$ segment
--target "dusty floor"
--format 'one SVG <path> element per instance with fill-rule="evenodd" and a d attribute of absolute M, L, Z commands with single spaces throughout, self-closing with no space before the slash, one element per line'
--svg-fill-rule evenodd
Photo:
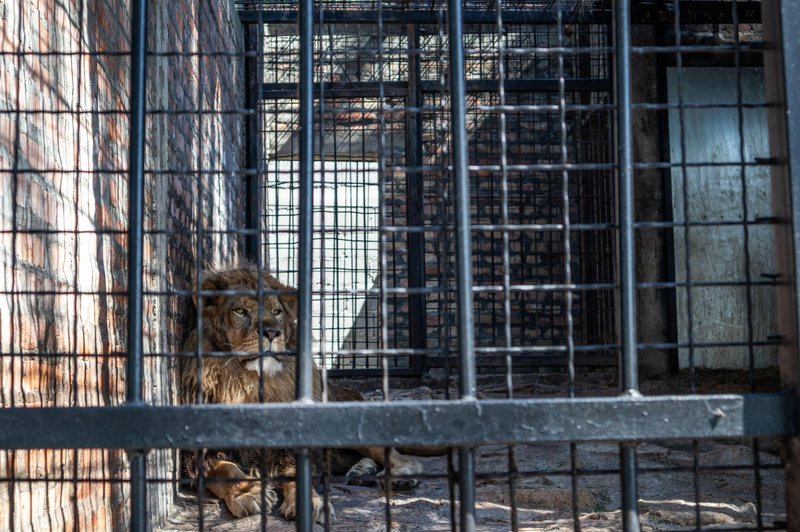
<path fill-rule="evenodd" d="M 638 446 L 640 515 L 642 530 L 691 530 L 696 528 L 696 507 L 693 470 L 697 456 L 701 524 L 705 529 L 756 527 L 759 504 L 763 526 L 781 525 L 785 515 L 783 481 L 777 441 L 760 441 L 757 454 L 750 440 L 700 441 L 695 449 L 691 441 L 665 441 Z M 511 462 L 507 445 L 483 446 L 476 450 L 477 481 L 476 490 L 478 530 L 497 531 L 510 530 L 514 518 L 519 530 L 573 530 L 570 445 L 563 444 L 516 445 L 513 449 L 513 463 L 518 471 L 512 500 L 508 471 Z M 369 531 L 386 530 L 387 514 L 391 517 L 393 531 L 434 531 L 451 529 L 451 519 L 459 517 L 451 506 L 447 475 L 447 457 L 424 457 L 427 477 L 411 492 L 393 493 L 389 506 L 380 488 L 347 486 L 341 480 L 331 485 L 330 497 L 336 513 L 335 530 Z M 578 515 L 583 531 L 613 531 L 621 529 L 618 445 L 611 444 L 581 444 L 576 449 Z M 260 530 L 263 524 L 260 515 L 234 521 L 221 502 L 208 498 L 204 505 L 204 528 L 213 532 Z M 565 388 L 561 374 L 533 374 L 515 378 L 515 396 L 563 396 Z M 701 392 L 737 392 L 750 390 L 744 373 L 699 373 L 697 389 Z M 198 530 L 198 503 L 194 494 L 183 493 L 167 525 L 160 530 Z M 613 373 L 595 372 L 578 376 L 577 395 L 613 395 L 617 387 Z M 423 381 L 404 381 L 405 388 L 393 390 L 393 398 L 411 399 L 443 396 L 443 380 L 434 375 Z M 689 392 L 687 375 L 680 375 L 672 379 L 642 382 L 642 391 L 647 394 Z M 482 397 L 504 397 L 505 378 L 482 378 L 479 387 Z M 265 521 L 267 530 L 294 530 L 294 524 L 270 514 Z M 775 389 L 778 375 L 769 372 L 757 375 L 758 390 Z M 358 382 L 369 398 L 379 397 L 378 382 Z M 758 479 L 752 467 L 755 456 L 761 465 Z M 755 486 L 760 483 L 759 495 Z"/>

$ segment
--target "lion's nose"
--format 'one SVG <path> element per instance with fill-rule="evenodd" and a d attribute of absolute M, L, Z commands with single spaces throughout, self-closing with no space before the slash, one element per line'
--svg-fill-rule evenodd
<path fill-rule="evenodd" d="M 271 342 L 282 333 L 280 330 L 273 327 L 265 327 L 263 330 L 263 335 Z"/>

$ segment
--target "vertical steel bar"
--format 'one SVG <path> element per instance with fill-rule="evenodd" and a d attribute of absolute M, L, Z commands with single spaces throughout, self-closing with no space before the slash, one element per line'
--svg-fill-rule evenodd
<path fill-rule="evenodd" d="M 319 127 L 317 132 L 320 174 L 320 185 L 321 191 L 319 208 L 323 215 L 320 220 L 321 228 L 320 256 L 318 262 L 320 266 L 320 274 L 319 281 L 323 291 L 327 285 L 326 254 L 327 244 L 326 239 L 328 235 L 326 221 L 327 208 L 325 191 L 327 186 L 326 161 L 325 129 L 326 99 L 323 82 L 319 90 Z M 330 503 L 331 493 L 330 487 L 331 473 L 331 454 L 326 451 L 321 454 L 324 461 L 321 481 L 323 488 L 324 519 L 325 525 L 328 529 L 333 521 L 332 507 Z M 326 326 L 322 326 L 319 335 L 322 386 L 320 400 L 324 402 L 328 401 L 328 376 L 327 369 L 328 363 Z M 320 304 L 320 324 L 326 324 L 328 317 L 326 305 L 328 299 L 323 295 Z M 324 9 L 319 9 L 318 16 L 318 25 L 321 36 L 324 28 L 325 14 Z M 320 72 L 324 72 L 324 44 L 320 44 L 319 64 Z M 336 140 L 333 144 L 334 181 L 336 179 Z M 329 50 L 334 49 L 331 42 L 332 34 L 332 27 L 328 25 L 328 34 Z M 329 64 L 333 73 L 333 53 L 328 58 Z M 336 126 L 335 119 L 331 119 L 333 123 L 334 139 Z M 322 82 L 325 74 L 321 74 Z"/>
<path fill-rule="evenodd" d="M 620 381 L 623 393 L 638 394 L 638 377 L 637 354 L 634 243 L 633 225 L 634 217 L 633 176 L 631 124 L 630 0 L 619 0 L 615 3 L 614 18 L 615 44 L 615 86 L 617 121 L 616 129 L 617 143 L 617 164 L 619 197 L 620 255 L 619 260 L 621 316 L 621 356 Z M 637 500 L 636 449 L 632 444 L 622 444 L 620 448 L 623 526 L 626 531 L 639 531 Z"/>
<path fill-rule="evenodd" d="M 797 284 L 800 277 L 800 82 L 800 63 L 796 58 L 796 44 L 800 36 L 800 13 L 795 2 L 784 0 L 762 3 L 764 37 L 767 43 L 765 57 L 765 85 L 768 113 L 771 157 L 773 161 L 772 174 L 773 215 L 788 222 L 777 225 L 775 239 L 776 264 L 784 277 L 776 289 L 778 328 L 783 339 L 779 349 L 781 380 L 787 389 L 800 397 L 800 352 L 798 346 L 800 295 Z M 800 532 L 800 437 L 786 438 L 784 450 L 787 531 Z"/>
<path fill-rule="evenodd" d="M 386 349 L 389 345 L 389 308 L 386 290 L 389 284 L 388 235 L 384 229 L 387 223 L 387 182 L 385 146 L 386 119 L 385 108 L 386 107 L 384 81 L 384 41 L 383 4 L 382 0 L 377 0 L 377 22 L 376 26 L 378 51 L 377 64 L 378 88 L 378 150 L 379 226 L 381 230 L 379 234 L 379 259 L 380 263 L 379 274 L 380 309 L 380 349 Z M 384 513 L 386 530 L 393 530 L 392 503 L 392 482 L 383 482 L 384 494 Z M 389 370 L 389 358 L 383 353 L 380 359 L 382 372 L 381 387 L 383 400 L 390 401 Z M 391 478 L 394 473 L 390 458 L 390 450 L 387 446 L 384 450 L 385 473 Z M 394 250 L 394 245 L 390 248 Z"/>
<path fill-rule="evenodd" d="M 300 102 L 299 123 L 300 136 L 299 151 L 299 189 L 299 250 L 298 279 L 310 281 L 312 274 L 313 203 L 313 30 L 314 26 L 312 4 L 314 0 L 301 0 L 299 24 L 300 40 L 300 72 L 299 97 Z M 310 282 L 298 282 L 298 347 L 297 400 L 312 400 L 312 376 L 311 355 L 312 339 L 311 320 L 312 288 Z"/>
<path fill-rule="evenodd" d="M 206 243 L 204 217 L 204 198 L 205 194 L 203 177 L 201 171 L 204 162 L 202 150 L 196 150 L 195 157 L 195 167 L 198 173 L 196 181 L 195 218 L 199 223 L 196 223 L 195 248 L 195 270 L 197 274 L 197 289 L 201 291 L 204 284 L 203 277 L 203 268 L 206 263 L 204 247 Z M 204 67 L 202 40 L 197 40 L 196 45 L 197 59 L 196 68 L 198 82 L 196 88 L 196 101 L 198 102 L 195 117 L 197 128 L 197 142 L 199 146 L 203 145 L 203 116 L 201 103 L 204 99 L 204 85 L 199 81 L 204 79 L 203 75 Z M 205 516 L 203 510 L 205 498 L 206 469 L 204 465 L 207 451 L 203 448 L 198 470 L 198 497 L 197 501 L 199 530 L 204 530 Z M 204 403 L 204 342 L 199 341 L 195 352 L 197 363 L 196 367 L 197 393 L 196 400 L 198 404 Z M 197 310 L 196 315 L 196 323 L 197 331 L 204 331 L 203 319 L 204 297 L 196 297 Z M 196 30 L 198 35 L 203 35 L 203 19 L 201 15 L 196 22 Z"/>
<path fill-rule="evenodd" d="M 147 498 L 146 475 L 146 451 L 136 450 L 129 452 L 130 466 L 131 489 L 130 493 L 131 503 L 131 511 L 130 532 L 143 532 L 150 529 L 147 522 Z"/>
<path fill-rule="evenodd" d="M 502 230 L 502 266 L 503 306 L 503 346 L 512 347 L 511 282 L 510 234 L 508 230 Z M 509 193 L 507 115 L 504 111 L 498 114 L 499 138 L 499 158 L 501 174 L 501 223 L 507 226 L 510 222 Z M 502 0 L 498 0 L 496 7 L 497 57 L 498 73 L 498 102 L 503 109 L 507 104 L 505 85 L 506 73 L 505 28 L 503 18 L 504 5 Z M 515 449 L 513 445 L 508 445 L 509 494 L 511 525 L 512 530 L 519 530 L 519 518 L 517 504 L 517 488 L 518 469 L 515 457 Z M 505 358 L 507 399 L 512 399 L 514 395 L 513 368 L 513 355 L 509 352 Z"/>
<path fill-rule="evenodd" d="M 298 317 L 296 396 L 298 401 L 311 402 L 313 398 L 312 321 L 312 285 L 313 207 L 313 38 L 314 29 L 313 0 L 300 0 L 298 26 L 300 39 L 299 128 L 300 132 L 299 155 L 299 168 L 300 192 L 299 196 L 298 277 Z M 306 449 L 299 449 L 296 455 L 297 513 L 297 530 L 310 531 L 313 525 L 311 495 L 312 485 L 310 455 Z"/>
<path fill-rule="evenodd" d="M 245 251 L 255 262 L 259 273 L 268 265 L 269 254 L 265 253 L 262 238 L 266 238 L 263 231 L 266 221 L 262 215 L 265 208 L 264 195 L 264 185 L 265 181 L 263 164 L 264 160 L 262 144 L 261 86 L 263 79 L 263 57 L 264 29 L 263 10 L 259 9 L 256 23 L 245 27 L 245 52 L 249 51 L 255 55 L 249 59 L 245 58 L 245 76 L 246 106 L 251 112 L 246 121 L 246 166 L 252 173 L 246 177 L 246 225 L 256 233 L 246 236 Z M 261 500 L 261 508 L 267 508 L 267 490 L 265 485 L 268 474 L 266 455 L 262 451 L 259 455 L 259 468 L 262 481 Z M 262 301 L 264 294 L 263 277 L 259 275 L 257 287 L 258 301 Z M 263 532 L 267 531 L 267 512 L 261 512 L 260 528 Z M 264 337 L 259 330 L 259 353 L 263 352 Z M 259 386 L 259 403 L 265 400 L 263 386 Z M 263 320 L 263 305 L 258 305 L 259 323 Z M 259 358 L 259 374 L 263 374 L 263 358 Z"/>
<path fill-rule="evenodd" d="M 142 374 L 143 242 L 144 148 L 146 70 L 145 66 L 146 30 L 146 0 L 133 1 L 132 30 L 131 84 L 130 93 L 131 110 L 129 135 L 129 182 L 128 275 L 128 347 L 127 370 L 127 401 L 137 403 L 142 401 Z"/>
<path fill-rule="evenodd" d="M 637 488 L 637 474 L 636 470 L 637 464 L 636 447 L 631 444 L 624 444 L 620 446 L 621 450 L 621 459 L 622 514 L 623 528 L 626 532 L 639 531 Z"/>
<path fill-rule="evenodd" d="M 572 285 L 572 239 L 570 212 L 569 172 L 565 169 L 561 173 L 561 177 L 563 241 L 564 284 L 568 287 Z M 565 313 L 567 332 L 566 338 L 568 379 L 568 397 L 575 398 L 575 358 L 573 308 L 573 292 L 569 287 L 564 293 Z M 566 166 L 569 160 L 567 147 L 568 133 L 567 127 L 566 96 L 566 78 L 564 52 L 559 52 L 558 57 L 558 71 L 559 89 L 558 96 L 561 163 Z M 578 502 L 579 496 L 577 466 L 577 449 L 576 444 L 570 443 L 570 459 L 573 530 L 579 532 L 581 528 Z M 557 0 L 556 4 L 557 12 L 557 22 L 558 44 L 559 48 L 565 47 L 563 15 L 561 0 Z"/>
<path fill-rule="evenodd" d="M 262 160 L 261 135 L 261 115 L 259 111 L 260 91 L 263 74 L 262 56 L 263 24 L 247 24 L 244 29 L 245 37 L 245 50 L 256 53 L 254 57 L 246 57 L 244 71 L 246 96 L 245 106 L 250 112 L 246 119 L 246 168 L 249 173 L 245 176 L 246 198 L 246 206 L 245 221 L 247 229 L 253 232 L 248 233 L 245 238 L 245 251 L 247 256 L 260 265 L 267 257 L 262 258 L 261 237 L 262 195 L 262 179 L 261 164 Z"/>
<path fill-rule="evenodd" d="M 436 12 L 436 38 L 435 45 L 438 80 L 435 103 L 438 109 L 432 114 L 432 122 L 429 128 L 433 131 L 443 131 L 444 114 L 447 86 L 447 60 L 445 51 L 446 31 L 444 4 L 440 3 Z M 452 337 L 452 299 L 450 295 L 438 298 L 438 310 L 440 315 L 438 332 L 442 340 L 444 382 L 448 383 L 451 373 L 450 360 Z M 447 286 L 452 276 L 452 272 L 450 256 L 451 252 L 450 231 L 442 231 L 436 238 L 436 255 L 439 286 Z M 450 529 L 456 531 L 456 500 L 455 489 L 456 479 L 453 449 L 447 449 L 447 475 Z M 449 209 L 450 190 L 447 182 L 441 182 L 441 193 L 434 208 L 437 214 L 436 221 L 442 226 L 452 223 Z M 443 148 L 447 138 L 433 141 L 437 147 L 437 153 L 442 156 L 440 160 L 443 166 L 448 163 L 447 154 Z M 450 386 L 444 385 L 444 397 L 451 400 Z M 443 167 L 442 172 L 445 176 L 447 168 Z"/>
<path fill-rule="evenodd" d="M 129 211 L 128 244 L 128 310 L 127 403 L 143 404 L 142 393 L 143 369 L 143 217 L 146 84 L 147 0 L 134 0 L 132 4 L 131 23 L 131 55 L 129 149 Z M 131 530 L 135 532 L 147 529 L 145 450 L 132 450 L 130 454 L 131 468 Z"/>
<path fill-rule="evenodd" d="M 472 279 L 471 252 L 470 209 L 467 136 L 466 127 L 466 94 L 464 68 L 464 56 L 462 38 L 463 30 L 461 4 L 460 0 L 449 0 L 449 44 L 450 82 L 453 170 L 455 187 L 456 249 L 459 347 L 460 390 L 462 399 L 475 399 L 476 373 L 474 353 Z"/>
<path fill-rule="evenodd" d="M 743 252 L 745 280 L 747 335 L 749 366 L 748 370 L 750 387 L 750 392 L 756 392 L 756 387 L 754 335 L 753 294 L 751 267 L 751 236 L 749 224 L 750 212 L 749 206 L 748 173 L 745 165 L 747 157 L 746 153 L 745 118 L 743 106 L 742 64 L 740 35 L 737 4 L 733 2 L 731 9 L 733 32 L 735 48 L 734 53 L 734 65 L 736 72 L 736 96 L 739 151 L 739 174 L 741 185 L 741 202 L 744 238 L 743 243 Z M 756 513 L 756 525 L 757 529 L 763 529 L 763 507 L 761 465 L 759 443 L 758 439 L 753 439 L 751 443 L 754 480 L 754 489 Z"/>
<path fill-rule="evenodd" d="M 464 66 L 462 5 L 460 0 L 448 0 L 449 64 L 453 170 L 455 187 L 456 249 L 459 353 L 460 395 L 462 400 L 474 400 L 476 396 L 476 373 L 474 353 L 472 281 L 468 151 L 466 125 L 466 94 Z M 462 447 L 459 451 L 459 475 L 460 521 L 462 531 L 475 531 L 474 449 Z"/>
<path fill-rule="evenodd" d="M 424 222 L 423 174 L 419 167 L 423 161 L 422 144 L 422 111 L 423 99 L 420 83 L 421 77 L 420 54 L 420 29 L 418 24 L 409 24 L 407 28 L 408 44 L 408 90 L 406 126 L 406 165 L 410 168 L 407 174 L 406 188 L 407 204 L 407 226 L 422 226 Z M 407 235 L 408 255 L 408 286 L 412 288 L 425 287 L 425 236 L 423 232 L 410 231 Z M 408 295 L 409 313 L 409 346 L 414 349 L 423 349 L 427 346 L 425 296 L 421 294 Z M 426 355 L 412 355 L 409 366 L 421 374 L 426 368 Z"/>
<path fill-rule="evenodd" d="M 629 0 L 620 0 L 615 3 L 615 45 L 616 63 L 615 82 L 617 122 L 616 126 L 617 148 L 617 162 L 619 197 L 620 255 L 620 289 L 622 337 L 621 385 L 624 392 L 635 391 L 638 387 L 638 376 L 636 342 L 636 307 L 633 223 L 634 219 L 632 146 L 631 127 L 630 45 Z"/>

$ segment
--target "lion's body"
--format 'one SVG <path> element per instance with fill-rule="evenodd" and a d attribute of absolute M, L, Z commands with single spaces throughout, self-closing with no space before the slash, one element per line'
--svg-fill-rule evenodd
<path fill-rule="evenodd" d="M 260 276 L 254 267 L 245 267 L 209 273 L 204 276 L 200 302 L 196 301 L 202 324 L 202 335 L 193 329 L 186 338 L 183 350 L 188 353 L 202 352 L 202 357 L 184 356 L 181 362 L 181 396 L 184 403 L 229 403 L 290 402 L 295 399 L 296 360 L 292 353 L 296 346 L 296 298 L 290 289 L 263 271 Z M 268 477 L 285 479 L 295 476 L 294 453 L 285 449 L 230 450 L 190 451 L 183 453 L 184 469 L 193 479 L 202 471 L 207 479 L 206 486 L 223 501 L 237 518 L 261 511 L 262 498 L 270 507 L 277 499 L 270 482 L 261 482 L 251 475 L 265 467 Z M 389 455 L 394 475 L 414 475 L 422 472 L 422 465 L 393 450 Z M 287 519 L 295 516 L 295 485 L 293 481 L 282 480 L 279 484 L 285 499 L 280 511 Z M 355 389 L 331 390 L 331 400 L 362 400 L 362 396 Z M 383 448 L 362 448 L 357 452 L 380 465 L 384 462 L 385 454 Z M 321 374 L 314 366 L 314 398 L 321 401 Z M 321 520 L 323 507 L 321 499 L 313 493 L 314 519 Z M 415 486 L 416 480 L 405 481 L 407 486 Z M 401 481 L 393 480 L 395 487 L 402 486 Z M 199 464 L 200 456 L 204 456 L 202 469 Z M 214 479 L 226 479 L 215 484 Z"/>

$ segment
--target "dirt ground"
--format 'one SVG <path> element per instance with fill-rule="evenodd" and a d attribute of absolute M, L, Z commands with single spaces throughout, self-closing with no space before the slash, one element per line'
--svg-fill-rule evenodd
<path fill-rule="evenodd" d="M 757 452 L 752 441 L 730 439 L 718 441 L 662 441 L 638 445 L 639 475 L 639 511 L 642 530 L 696 530 L 698 503 L 701 526 L 707 530 L 782 525 L 786 513 L 778 441 L 759 441 Z M 571 450 L 568 444 L 514 445 L 493 445 L 476 448 L 476 513 L 478 530 L 493 531 L 511 530 L 515 521 L 518 530 L 573 530 L 573 489 L 577 495 L 577 514 L 583 531 L 612 531 L 621 530 L 619 464 L 619 447 L 614 444 L 583 444 L 576 446 L 574 467 L 579 471 L 577 485 L 573 487 Z M 424 463 L 426 475 L 413 491 L 392 493 L 389 504 L 383 491 L 377 487 L 347 486 L 342 479 L 334 479 L 329 494 L 336 513 L 335 531 L 384 531 L 389 517 L 392 531 L 451 531 L 452 519 L 458 520 L 457 505 L 452 505 L 448 474 L 448 456 L 418 458 Z M 259 515 L 234 521 L 222 502 L 209 497 L 204 502 L 204 529 L 215 532 L 261 530 L 263 521 Z M 565 386 L 563 374 L 533 374 L 514 377 L 514 397 L 542 397 L 565 396 Z M 746 392 L 751 388 L 746 374 L 735 372 L 702 372 L 697 375 L 698 393 Z M 443 398 L 444 378 L 435 374 L 422 379 L 404 380 L 390 393 L 394 399 Z M 198 530 L 198 503 L 195 493 L 182 493 L 164 531 Z M 604 396 L 616 394 L 615 373 L 598 371 L 579 375 L 575 387 L 577 396 Z M 682 374 L 671 379 L 643 381 L 641 387 L 644 394 L 689 393 L 688 375 Z M 486 399 L 506 396 L 505 377 L 481 377 L 478 394 Z M 758 392 L 778 388 L 776 372 L 761 372 L 756 378 Z M 266 530 L 294 531 L 294 523 L 286 522 L 274 512 L 265 520 Z M 370 399 L 381 398 L 379 381 L 354 381 Z M 508 472 L 511 465 L 516 471 L 513 494 Z M 756 458 L 761 466 L 757 473 L 752 466 Z M 699 497 L 695 490 L 695 474 L 699 485 Z"/>

